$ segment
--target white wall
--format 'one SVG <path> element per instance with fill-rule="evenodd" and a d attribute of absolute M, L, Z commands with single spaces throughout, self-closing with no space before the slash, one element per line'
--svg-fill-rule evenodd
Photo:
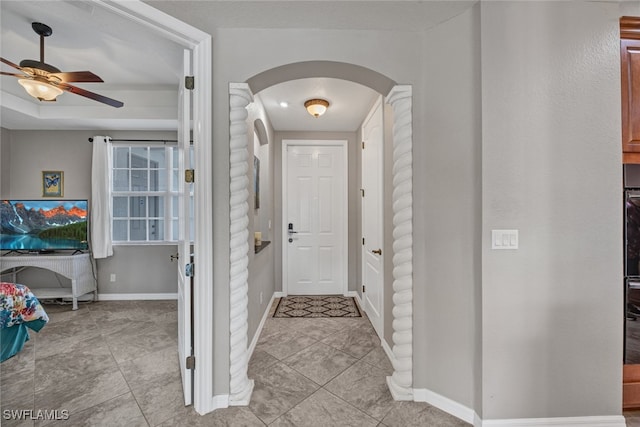
<path fill-rule="evenodd" d="M 482 386 L 483 404 L 480 413 L 483 419 L 604 415 L 621 414 L 622 332 L 623 315 L 620 99 L 618 5 L 614 3 L 588 2 L 482 2 L 482 225 L 483 229 L 482 274 Z M 517 251 L 490 250 L 490 229 L 519 229 L 520 246 Z"/>

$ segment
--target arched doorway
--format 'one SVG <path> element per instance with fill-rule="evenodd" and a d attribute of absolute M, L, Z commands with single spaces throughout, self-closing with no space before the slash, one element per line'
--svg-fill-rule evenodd
<path fill-rule="evenodd" d="M 253 93 L 285 81 L 311 77 L 329 77 L 352 81 L 368 87 L 385 96 L 385 102 L 393 108 L 393 166 L 392 170 L 393 238 L 393 359 L 394 372 L 386 381 L 395 400 L 413 400 L 413 345 L 412 322 L 413 289 L 412 274 L 412 209 L 412 87 L 407 85 L 398 85 L 386 76 L 361 66 L 346 63 L 327 61 L 308 61 L 274 68 L 253 76 L 244 83 L 233 83 L 229 84 L 230 127 L 230 371 L 229 405 L 248 405 L 253 388 L 253 381 L 247 377 L 248 358 L 247 331 L 248 253 L 249 197 L 247 173 L 249 168 L 247 112 L 246 107 L 253 101 Z"/>

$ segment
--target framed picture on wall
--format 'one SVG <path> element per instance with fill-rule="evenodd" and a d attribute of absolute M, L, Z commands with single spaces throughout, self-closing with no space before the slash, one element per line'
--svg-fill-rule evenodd
<path fill-rule="evenodd" d="M 42 179 L 43 197 L 64 197 L 64 175 L 63 171 L 42 171 Z"/>

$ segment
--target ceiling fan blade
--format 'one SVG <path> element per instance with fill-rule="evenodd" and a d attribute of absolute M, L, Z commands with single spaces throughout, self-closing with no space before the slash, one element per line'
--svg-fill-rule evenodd
<path fill-rule="evenodd" d="M 64 83 L 60 83 L 56 85 L 56 86 L 63 90 L 100 102 L 114 107 L 119 108 L 124 105 L 122 102 L 106 97 L 69 84 Z"/>
<path fill-rule="evenodd" d="M 14 68 L 22 71 L 22 68 L 16 64 L 15 64 L 8 60 L 4 58 L 0 57 L 0 62 L 5 63 L 5 64 L 10 66 Z"/>
<path fill-rule="evenodd" d="M 63 82 L 104 82 L 100 77 L 89 71 L 75 71 L 73 72 L 66 72 L 52 73 L 49 75 L 59 78 Z"/>
<path fill-rule="evenodd" d="M 24 78 L 28 78 L 28 75 L 22 74 L 11 73 L 5 72 L 0 71 L 0 75 L 15 76 L 13 77 Z"/>

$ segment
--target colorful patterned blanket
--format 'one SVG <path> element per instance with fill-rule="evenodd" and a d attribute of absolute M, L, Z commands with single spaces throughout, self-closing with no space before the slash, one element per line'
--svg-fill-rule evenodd
<path fill-rule="evenodd" d="M 44 309 L 38 300 L 28 287 L 24 285 L 4 282 L 0 282 L 0 329 L 33 321 L 38 319 L 46 323 L 49 319 Z"/>

